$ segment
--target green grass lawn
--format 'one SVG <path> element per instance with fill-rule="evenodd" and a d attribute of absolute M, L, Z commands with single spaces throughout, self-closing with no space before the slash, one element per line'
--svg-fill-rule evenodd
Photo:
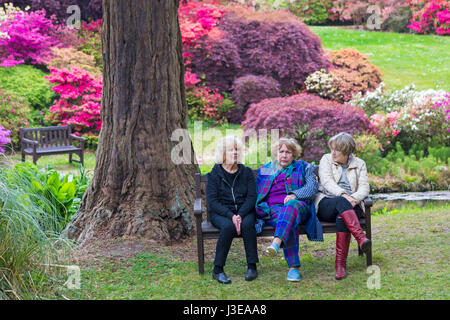
<path fill-rule="evenodd" d="M 148 242 L 144 243 L 131 255 L 126 256 L 132 246 L 136 247 L 136 241 L 117 240 L 112 248 L 99 245 L 96 250 L 91 251 L 91 259 L 78 261 L 81 268 L 81 289 L 70 290 L 62 286 L 54 290 L 48 298 L 89 299 L 291 299 L 450 299 L 449 282 L 449 222 L 450 204 L 445 206 L 416 209 L 406 208 L 398 211 L 373 217 L 373 264 L 379 268 L 380 289 L 369 288 L 370 278 L 374 273 L 367 273 L 365 258 L 357 255 L 356 241 L 352 241 L 348 261 L 348 278 L 341 281 L 334 280 L 334 256 L 335 234 L 326 234 L 324 243 L 308 242 L 305 237 L 301 237 L 301 282 L 289 284 L 286 280 L 287 266 L 281 258 L 269 258 L 261 255 L 269 240 L 258 240 L 260 262 L 258 266 L 259 276 L 255 281 L 245 282 L 244 275 L 246 268 L 242 239 L 235 239 L 229 254 L 225 269 L 233 282 L 229 285 L 222 285 L 211 279 L 211 272 L 215 240 L 206 240 L 206 275 L 199 275 L 197 270 L 195 238 L 189 239 L 177 248 L 157 246 Z"/>
<path fill-rule="evenodd" d="M 417 35 L 411 34 L 362 31 L 331 27 L 310 27 L 312 31 L 322 39 L 322 44 L 325 49 L 335 50 L 352 47 L 363 53 L 370 55 L 370 62 L 378 66 L 383 74 L 383 79 L 389 89 L 399 89 L 413 83 L 420 89 L 442 88 L 450 91 L 450 37 Z"/>
<path fill-rule="evenodd" d="M 80 166 L 81 165 L 75 162 L 69 163 L 69 154 L 63 154 L 61 155 L 54 155 L 41 157 L 37 162 L 37 169 L 46 168 L 52 168 L 64 174 L 70 173 L 75 175 L 79 174 Z M 86 170 L 92 175 L 95 167 L 95 151 L 85 151 L 84 156 L 84 163 Z M 21 153 L 16 153 L 14 154 L 9 154 L 7 158 L 0 156 L 0 168 L 3 164 L 3 166 L 8 165 L 10 166 L 21 162 Z M 32 163 L 32 159 L 30 156 L 26 156 L 26 162 Z M 74 155 L 72 159 L 79 160 L 78 156 Z"/>

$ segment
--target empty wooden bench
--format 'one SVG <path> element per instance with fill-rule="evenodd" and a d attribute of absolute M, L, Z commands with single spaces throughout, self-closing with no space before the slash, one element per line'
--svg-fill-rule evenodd
<path fill-rule="evenodd" d="M 214 227 L 210 221 L 209 213 L 206 213 L 206 220 L 203 220 L 203 212 L 205 212 L 204 208 L 202 205 L 202 182 L 206 185 L 207 179 L 207 175 L 202 175 L 199 173 L 195 174 L 196 192 L 196 199 L 194 203 L 194 214 L 196 222 L 198 258 L 198 269 L 200 274 L 204 274 L 204 239 L 219 239 L 220 230 Z M 372 202 L 370 198 L 366 198 L 364 201 L 365 207 L 365 217 L 360 220 L 361 227 L 365 230 L 368 239 L 372 239 L 371 228 L 371 212 Z M 336 224 L 331 222 L 321 222 L 324 233 L 336 233 Z M 276 228 L 269 226 L 265 226 L 262 232 L 256 235 L 259 237 L 272 237 Z M 372 265 L 372 243 L 369 250 L 366 254 L 366 265 L 368 266 Z M 307 234 L 302 226 L 300 230 L 300 234 Z M 253 170 L 253 173 L 256 180 L 257 170 Z M 363 255 L 363 252 L 358 248 L 359 255 Z"/>
<path fill-rule="evenodd" d="M 86 139 L 72 134 L 71 128 L 70 124 L 65 126 L 58 126 L 35 128 L 20 128 L 20 137 L 22 153 L 22 162 L 24 162 L 26 155 L 32 156 L 34 165 L 40 157 L 48 155 L 69 154 L 69 160 L 70 164 L 72 161 L 80 163 L 84 165 L 84 146 Z M 80 147 L 73 146 L 73 140 L 76 140 L 80 142 Z M 73 153 L 79 156 L 80 160 L 73 160 L 72 157 Z"/>

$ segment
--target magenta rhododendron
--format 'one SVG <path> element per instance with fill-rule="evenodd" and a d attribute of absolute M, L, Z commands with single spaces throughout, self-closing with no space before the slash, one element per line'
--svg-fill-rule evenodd
<path fill-rule="evenodd" d="M 426 3 L 422 10 L 420 10 L 414 13 L 412 19 L 410 20 L 411 24 L 406 27 L 417 32 L 418 33 L 425 33 L 423 34 L 435 33 L 441 35 L 450 35 L 450 1 L 440 0 L 434 0 Z"/>
<path fill-rule="evenodd" d="M 196 74 L 192 72 L 190 66 L 192 55 L 191 50 L 197 46 L 199 40 L 207 35 L 210 37 L 219 37 L 221 33 L 216 27 L 224 12 L 223 7 L 215 0 L 206 0 L 201 2 L 191 1 L 184 1 L 180 2 L 179 13 L 179 20 L 183 46 L 183 56 L 186 68 L 185 79 L 185 84 L 187 88 L 194 87 L 197 83 L 202 82 L 198 78 Z"/>
<path fill-rule="evenodd" d="M 12 139 L 8 138 L 10 134 L 10 130 L 5 130 L 5 128 L 1 126 L 0 127 L 0 153 L 4 153 L 5 152 L 4 148 L 1 147 L 11 142 L 11 140 Z"/>
<path fill-rule="evenodd" d="M 0 32 L 7 35 L 0 38 L 0 60 L 1 66 L 6 67 L 15 66 L 22 63 L 41 64 L 47 64 L 52 57 L 51 48 L 55 46 L 63 46 L 63 38 L 68 36 L 70 31 L 66 30 L 66 26 L 57 24 L 55 16 L 46 19 L 46 14 L 45 10 L 30 12 L 25 12 L 19 11 L 9 14 L 5 20 L 0 22 Z"/>
<path fill-rule="evenodd" d="M 49 121 L 62 125 L 71 124 L 76 133 L 81 134 L 99 132 L 101 128 L 101 122 L 100 115 L 102 92 L 102 82 L 96 79 L 85 70 L 75 68 L 71 71 L 65 70 L 51 69 L 51 75 L 46 77 L 50 82 L 56 84 L 52 89 L 61 96 L 50 109 L 50 114 Z"/>

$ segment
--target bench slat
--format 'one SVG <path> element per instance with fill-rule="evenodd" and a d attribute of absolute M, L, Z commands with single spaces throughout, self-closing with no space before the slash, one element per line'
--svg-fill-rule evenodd
<path fill-rule="evenodd" d="M 64 153 L 70 151 L 80 151 L 81 149 L 74 146 L 60 146 L 56 147 L 37 148 L 35 153 L 42 154 L 49 154 L 57 152 L 61 152 Z M 33 153 L 33 149 L 31 148 L 28 148 L 24 149 L 24 152 L 28 154 L 32 154 Z"/>

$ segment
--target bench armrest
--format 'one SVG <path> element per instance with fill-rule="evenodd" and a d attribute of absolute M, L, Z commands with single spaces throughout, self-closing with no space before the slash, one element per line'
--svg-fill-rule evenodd
<path fill-rule="evenodd" d="M 197 198 L 196 200 L 195 198 L 194 207 L 194 215 L 196 216 L 200 216 L 201 218 L 202 214 L 202 200 L 201 198 Z"/>
<path fill-rule="evenodd" d="M 70 134 L 69 136 L 73 139 L 74 139 L 80 142 L 81 148 L 84 149 L 84 145 L 86 140 L 86 138 L 80 137 L 74 134 Z"/>
<path fill-rule="evenodd" d="M 365 215 L 366 223 L 370 224 L 371 214 L 371 208 L 373 204 L 372 199 L 368 197 L 363 200 L 363 201 L 365 208 L 364 217 Z"/>
<path fill-rule="evenodd" d="M 80 137 L 76 135 L 72 134 L 70 134 L 70 137 L 76 140 L 84 142 L 86 141 L 86 138 Z"/>
<path fill-rule="evenodd" d="M 39 144 L 38 141 L 28 139 L 24 138 L 22 138 L 22 142 L 34 145 L 38 146 L 37 145 Z"/>
<path fill-rule="evenodd" d="M 25 147 L 27 144 L 32 146 L 33 152 L 33 154 L 36 154 L 37 150 L 37 148 L 39 145 L 38 141 L 34 140 L 31 140 L 26 138 L 22 138 L 21 142 L 22 150 L 22 155 L 24 155 L 24 151 Z"/>
<path fill-rule="evenodd" d="M 363 202 L 366 208 L 367 207 L 372 207 L 373 203 L 371 198 L 368 197 L 364 199 Z"/>

